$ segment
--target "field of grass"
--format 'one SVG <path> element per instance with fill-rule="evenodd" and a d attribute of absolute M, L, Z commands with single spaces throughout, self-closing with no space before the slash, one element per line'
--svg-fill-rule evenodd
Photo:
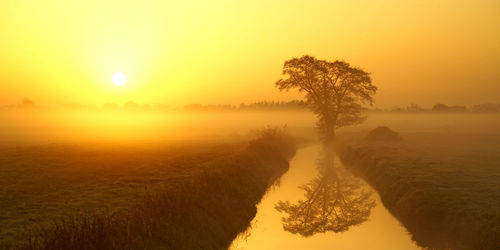
<path fill-rule="evenodd" d="M 360 175 L 380 194 L 383 203 L 394 216 L 399 219 L 419 245 L 430 248 L 473 249 L 498 249 L 500 230 L 500 135 L 484 134 L 416 133 L 402 135 L 404 141 L 397 143 L 373 143 L 358 141 L 340 148 L 341 158 L 347 168 Z"/>
<path fill-rule="evenodd" d="M 6 147 L 0 148 L 0 248 L 49 249 L 203 249 L 217 249 L 227 247 L 235 236 L 247 227 L 256 212 L 255 206 L 266 190 L 288 167 L 288 159 L 293 155 L 295 148 L 291 142 L 276 134 L 263 133 L 260 138 L 248 143 L 217 145 L 213 144 L 157 145 L 102 145 L 70 146 L 53 145 Z"/>

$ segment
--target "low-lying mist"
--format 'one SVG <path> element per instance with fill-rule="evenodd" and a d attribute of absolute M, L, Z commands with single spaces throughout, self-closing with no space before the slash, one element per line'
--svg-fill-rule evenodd
<path fill-rule="evenodd" d="M 178 140 L 244 139 L 255 130 L 268 126 L 286 126 L 292 135 L 297 137 L 314 138 L 316 118 L 313 114 L 304 110 L 282 111 L 158 111 L 132 110 L 84 110 L 36 108 L 37 109 L 12 109 L 0 110 L 0 144 L 48 143 L 111 142 L 128 142 L 132 141 L 155 142 Z M 401 133 L 495 134 L 500 134 L 500 114 L 466 114 L 460 113 L 448 114 L 432 113 L 412 114 L 367 112 L 367 121 L 361 125 L 341 129 L 338 133 L 347 132 L 366 132 L 377 126 L 388 126 Z"/>
<path fill-rule="evenodd" d="M 179 111 L 159 112 L 155 111 L 99 110 L 32 109 L 27 110 L 20 109 L 14 110 L 0 111 L 0 136 L 2 143 L 87 142 L 143 141 L 154 142 L 169 140 L 189 140 L 235 138 L 245 138 L 254 131 L 267 126 L 283 126 L 288 124 L 290 129 L 296 131 L 313 127 L 314 123 L 314 116 L 306 112 L 243 112 L 231 111 L 227 112 L 213 111 L 206 112 L 190 111 Z M 308 131 L 312 134 L 315 131 Z"/>

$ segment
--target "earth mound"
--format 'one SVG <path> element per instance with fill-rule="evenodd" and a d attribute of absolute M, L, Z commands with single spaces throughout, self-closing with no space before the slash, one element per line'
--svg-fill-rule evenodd
<path fill-rule="evenodd" d="M 394 131 L 388 127 L 384 126 L 379 126 L 368 133 L 368 134 L 365 138 L 366 141 L 379 142 L 389 142 L 402 141 L 402 139 L 397 132 Z"/>

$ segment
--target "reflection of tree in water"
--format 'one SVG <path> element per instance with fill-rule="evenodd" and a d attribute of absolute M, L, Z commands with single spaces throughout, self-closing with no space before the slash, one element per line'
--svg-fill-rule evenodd
<path fill-rule="evenodd" d="M 363 187 L 363 183 L 358 179 L 348 173 L 342 168 L 335 168 L 334 163 L 334 157 L 333 153 L 329 153 L 325 150 L 319 157 L 318 166 L 318 175 L 310 182 L 300 187 L 305 193 L 305 200 L 300 200 L 296 203 L 291 203 L 288 201 L 279 201 L 275 207 L 279 212 L 283 212 L 289 215 L 282 218 L 284 229 L 292 233 L 298 233 L 304 236 L 310 236 L 317 233 L 324 233 L 329 231 L 338 232 L 348 231 L 349 227 L 363 223 L 368 219 L 371 209 L 375 206 L 375 202 L 371 197 L 371 193 Z"/>

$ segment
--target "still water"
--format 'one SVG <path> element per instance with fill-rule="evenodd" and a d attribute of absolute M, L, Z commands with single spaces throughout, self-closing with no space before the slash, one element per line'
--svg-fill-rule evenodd
<path fill-rule="evenodd" d="M 395 250 L 408 249 L 422 249 L 415 244 L 406 230 L 385 208 L 381 203 L 377 194 L 362 180 L 353 176 L 343 169 L 340 162 L 334 157 L 330 157 L 331 163 L 335 168 L 325 168 L 325 159 L 322 146 L 316 145 L 299 149 L 296 155 L 290 162 L 290 170 L 283 175 L 278 185 L 272 187 L 264 197 L 258 206 L 258 211 L 249 228 L 234 240 L 230 249 L 374 249 Z M 334 172 L 325 169 L 335 169 Z"/>

